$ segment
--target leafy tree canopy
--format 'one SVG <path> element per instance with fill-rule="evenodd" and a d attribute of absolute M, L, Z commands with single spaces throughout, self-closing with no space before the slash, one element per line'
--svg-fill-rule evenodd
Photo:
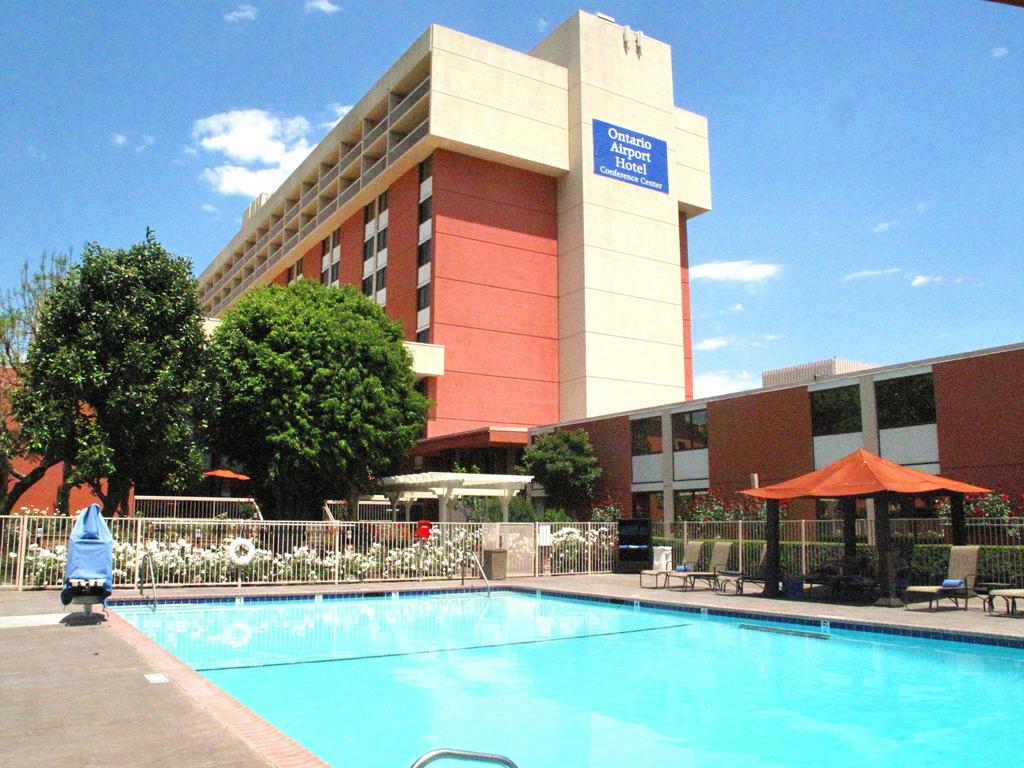
<path fill-rule="evenodd" d="M 24 387 L 14 398 L 15 414 L 37 451 L 73 467 L 69 478 L 73 484 L 88 483 L 110 512 L 125 508 L 132 484 L 151 490 L 185 490 L 197 482 L 204 455 L 201 440 L 211 401 L 207 375 L 208 359 L 196 286 L 188 260 L 170 255 L 148 231 L 146 239 L 127 250 L 87 245 L 78 264 L 49 292 L 23 367 Z"/>
<path fill-rule="evenodd" d="M 246 467 L 256 493 L 278 517 L 318 517 L 325 498 L 351 499 L 372 485 L 372 478 L 390 473 L 421 435 L 429 402 L 415 390 L 410 355 L 402 344 L 402 328 L 388 319 L 382 309 L 348 285 L 339 290 L 301 279 L 287 287 L 267 286 L 249 292 L 232 308 L 212 338 L 220 370 L 222 401 L 215 431 L 217 448 Z"/>
<path fill-rule="evenodd" d="M 593 496 L 601 473 L 597 458 L 586 431 L 582 429 L 570 430 L 560 430 L 540 435 L 524 452 L 522 463 L 524 470 L 544 486 L 548 504 L 577 512 L 582 511 Z"/>

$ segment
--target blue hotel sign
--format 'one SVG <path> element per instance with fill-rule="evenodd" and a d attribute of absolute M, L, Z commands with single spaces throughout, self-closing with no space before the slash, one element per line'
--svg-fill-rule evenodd
<path fill-rule="evenodd" d="M 669 192 L 667 149 L 665 141 L 599 120 L 593 119 L 594 173 L 664 193 Z"/>

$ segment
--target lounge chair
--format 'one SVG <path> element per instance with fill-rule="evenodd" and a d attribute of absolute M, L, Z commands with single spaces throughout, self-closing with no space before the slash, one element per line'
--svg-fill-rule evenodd
<path fill-rule="evenodd" d="M 961 598 L 964 602 L 964 611 L 968 606 L 969 599 L 973 597 L 984 600 L 984 596 L 974 590 L 980 546 L 953 546 L 950 552 L 947 576 L 942 585 L 935 586 L 927 585 L 914 585 L 906 588 L 907 596 L 906 608 L 910 609 L 910 595 L 915 594 L 926 595 L 930 610 L 942 599 L 951 599 L 958 608 Z"/>
<path fill-rule="evenodd" d="M 704 571 L 698 571 L 670 572 L 666 578 L 666 587 L 668 587 L 668 580 L 677 578 L 682 581 L 681 588 L 693 590 L 698 580 L 707 583 L 709 589 L 713 588 L 719 575 L 727 569 L 729 557 L 733 542 L 719 541 L 714 544 L 710 559 Z"/>
<path fill-rule="evenodd" d="M 726 594 L 731 586 L 736 594 L 743 594 L 745 583 L 757 583 L 763 586 L 766 582 L 763 575 L 767 546 L 763 544 L 756 567 L 746 572 L 736 571 L 725 571 L 719 574 L 714 585 L 715 590 Z"/>
<path fill-rule="evenodd" d="M 678 565 L 688 571 L 695 571 L 704 542 L 691 540 L 685 544 L 681 563 Z M 654 588 L 658 588 L 660 577 L 665 576 L 665 585 L 667 588 L 669 575 L 674 572 L 670 558 L 667 567 L 644 570 L 640 572 L 640 586 L 645 589 L 644 576 L 654 576 Z"/>
<path fill-rule="evenodd" d="M 1017 587 L 991 589 L 985 596 L 985 605 L 989 613 L 994 613 L 995 607 L 994 602 L 997 597 L 1003 599 L 1007 614 L 1017 613 L 1017 599 L 1024 600 L 1024 589 Z M 1015 577 L 1012 581 L 1020 585 L 1020 580 Z"/>

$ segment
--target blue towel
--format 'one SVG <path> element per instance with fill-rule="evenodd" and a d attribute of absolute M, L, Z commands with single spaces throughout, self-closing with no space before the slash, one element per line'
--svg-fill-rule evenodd
<path fill-rule="evenodd" d="M 685 572 L 689 571 L 689 566 L 687 565 L 680 565 L 675 567 L 675 570 L 679 572 Z"/>
<path fill-rule="evenodd" d="M 955 589 L 960 589 L 964 588 L 965 584 L 964 579 L 945 579 L 942 584 L 942 588 Z"/>

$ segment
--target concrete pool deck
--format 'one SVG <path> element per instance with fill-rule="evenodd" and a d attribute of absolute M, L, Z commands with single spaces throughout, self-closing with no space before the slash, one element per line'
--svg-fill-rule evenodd
<path fill-rule="evenodd" d="M 0 745 L 0 764 L 30 767 L 66 762 L 82 766 L 291 766 L 324 765 L 317 758 L 150 641 L 117 616 L 106 622 L 83 619 L 80 611 L 63 615 L 56 590 L 19 592 L 0 591 L 0 714 L 5 724 L 5 738 Z M 882 608 L 802 601 L 768 600 L 753 596 L 720 595 L 704 590 L 691 591 L 640 589 L 637 575 L 597 575 L 512 579 L 494 585 L 717 610 L 744 611 L 787 618 L 844 621 L 909 629 L 953 632 L 1024 641 L 1024 616 L 987 615 L 973 599 L 970 610 Z M 458 582 L 391 582 L 261 587 L 160 589 L 160 599 L 222 596 L 384 592 L 461 588 Z M 143 675 L 164 674 L 170 682 L 153 685 Z M 114 597 L 138 597 L 133 591 L 121 590 Z M 482 586 L 481 582 L 467 580 L 466 587 Z"/>

